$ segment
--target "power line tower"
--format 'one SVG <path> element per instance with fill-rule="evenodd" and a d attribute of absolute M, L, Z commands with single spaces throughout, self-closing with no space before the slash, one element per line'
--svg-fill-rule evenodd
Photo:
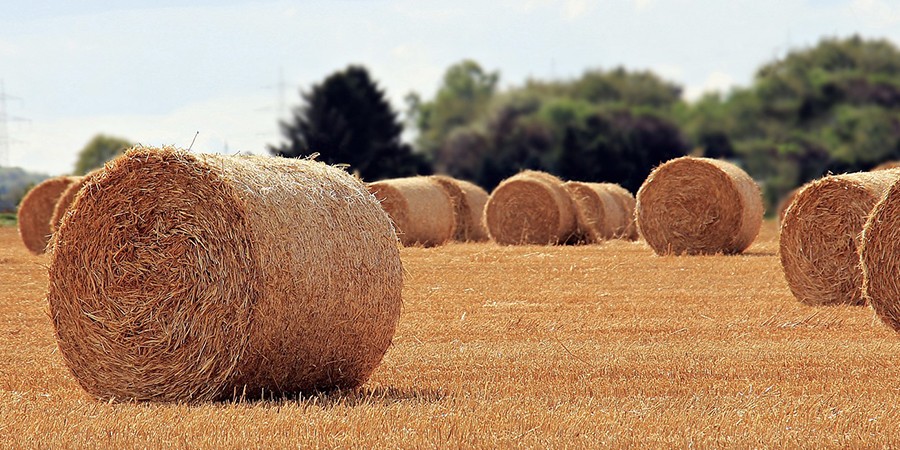
<path fill-rule="evenodd" d="M 12 121 L 24 122 L 29 120 L 21 117 L 7 115 L 7 100 L 13 100 L 23 102 L 21 98 L 6 94 L 3 80 L 0 80 L 0 167 L 9 167 L 9 153 L 10 145 L 13 140 L 9 137 L 8 123 Z"/>

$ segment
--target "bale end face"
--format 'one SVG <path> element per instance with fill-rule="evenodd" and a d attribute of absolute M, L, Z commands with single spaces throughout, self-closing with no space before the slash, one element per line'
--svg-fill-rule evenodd
<path fill-rule="evenodd" d="M 636 210 L 637 226 L 645 240 L 657 254 L 733 254 L 742 252 L 753 242 L 761 227 L 763 211 L 761 194 L 758 186 L 743 170 L 729 163 L 705 158 L 683 157 L 668 162 L 656 168 L 641 187 L 637 195 Z"/>
<path fill-rule="evenodd" d="M 575 218 L 571 200 L 562 188 L 562 182 L 548 174 L 535 176 L 535 172 L 526 171 L 502 182 L 492 193 L 485 207 L 484 220 L 489 234 L 494 241 L 502 245 L 555 245 L 566 241 L 575 230 Z"/>
<path fill-rule="evenodd" d="M 827 177 L 812 183 L 796 197 L 783 219 L 779 241 L 779 255 L 785 277 L 794 296 L 803 303 L 811 305 L 863 304 L 862 291 L 862 272 L 859 266 L 859 237 L 868 216 L 878 199 L 878 192 L 873 191 L 856 173 L 851 178 L 844 175 Z"/>
<path fill-rule="evenodd" d="M 79 181 L 80 177 L 63 176 L 49 179 L 39 184 L 29 191 L 20 203 L 17 215 L 18 231 L 27 249 L 33 254 L 38 255 L 43 254 L 46 250 L 52 234 L 51 225 L 55 207 L 61 195 L 67 190 L 70 185 Z"/>

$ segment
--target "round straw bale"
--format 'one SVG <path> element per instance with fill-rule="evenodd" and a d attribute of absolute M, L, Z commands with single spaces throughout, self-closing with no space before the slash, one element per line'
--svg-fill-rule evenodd
<path fill-rule="evenodd" d="M 800 186 L 792 190 L 782 198 L 777 207 L 778 221 L 779 226 L 784 220 L 785 215 L 788 209 L 804 186 Z"/>
<path fill-rule="evenodd" d="M 49 270 L 49 304 L 60 352 L 77 381 L 88 393 L 103 399 L 190 401 L 277 395 L 359 386 L 371 375 L 391 342 L 401 307 L 402 270 L 395 233 L 389 219 L 362 183 L 343 171 L 315 161 L 257 156 L 197 155 L 178 150 L 135 148 L 111 163 L 85 185 L 59 227 Z"/>
<path fill-rule="evenodd" d="M 900 168 L 900 161 L 889 161 L 882 163 L 870 170 L 872 171 L 876 171 L 893 169 Z"/>
<path fill-rule="evenodd" d="M 578 240 L 587 243 L 596 243 L 608 239 L 616 238 L 618 233 L 624 232 L 625 224 L 625 211 L 619 199 L 606 187 L 598 183 L 588 183 L 569 181 L 563 185 L 573 202 L 576 220 L 576 234 Z"/>
<path fill-rule="evenodd" d="M 534 171 L 524 171 L 503 181 L 492 193 L 485 207 L 485 224 L 492 239 L 501 245 L 521 245 L 525 244 L 552 245 L 563 243 L 575 232 L 576 224 L 574 208 L 572 200 L 566 192 L 560 179 L 550 174 Z"/>
<path fill-rule="evenodd" d="M 860 259 L 863 276 L 863 297 L 871 306 L 882 321 L 896 331 L 900 332 L 900 286 L 897 282 L 897 275 L 900 271 L 900 183 L 895 182 L 878 202 L 867 219 L 861 238 Z"/>
<path fill-rule="evenodd" d="M 54 208 L 50 223 L 50 227 L 51 233 L 55 233 L 64 215 L 71 205 L 78 193 L 85 184 L 89 178 L 103 169 L 98 169 L 100 170 L 93 171 L 82 177 L 78 177 L 78 180 L 69 185 L 59 198 Z"/>
<path fill-rule="evenodd" d="M 862 289 L 863 278 L 858 250 L 860 242 L 859 237 L 870 213 L 880 198 L 900 176 L 899 171 L 876 171 L 830 176 L 814 181 L 802 189 L 786 212 L 781 228 L 779 243 L 779 254 L 785 277 L 794 296 L 803 303 L 812 305 L 863 304 Z"/>
<path fill-rule="evenodd" d="M 623 225 L 615 232 L 615 237 L 619 239 L 624 239 L 633 241 L 638 239 L 639 235 L 635 219 L 635 214 L 636 200 L 633 194 L 618 184 L 612 183 L 600 183 L 600 185 L 608 190 L 615 198 L 624 212 L 623 217 Z"/>
<path fill-rule="evenodd" d="M 28 250 L 32 253 L 38 255 L 45 252 L 51 236 L 51 221 L 57 201 L 70 185 L 79 181 L 80 177 L 61 176 L 48 179 L 38 184 L 27 193 L 19 205 L 17 216 L 19 234 Z"/>
<path fill-rule="evenodd" d="M 470 182 L 436 174 L 432 179 L 444 188 L 453 205 L 456 222 L 456 231 L 453 239 L 464 242 L 473 241 L 484 241 L 488 239 L 487 233 L 482 220 L 483 212 L 488 196 L 487 192 L 480 187 Z"/>
<path fill-rule="evenodd" d="M 452 239 L 456 230 L 456 222 L 452 200 L 443 187 L 429 177 L 411 177 L 378 181 L 368 185 L 369 191 L 377 198 L 396 226 L 402 244 L 406 246 L 421 245 L 426 247 L 440 245 Z"/>
<path fill-rule="evenodd" d="M 733 164 L 708 158 L 682 157 L 670 161 L 656 168 L 645 181 L 638 192 L 636 206 L 636 220 L 641 235 L 657 254 L 731 254 L 743 252 L 753 241 L 761 228 L 763 210 L 761 194 L 758 186 L 748 174 Z"/>

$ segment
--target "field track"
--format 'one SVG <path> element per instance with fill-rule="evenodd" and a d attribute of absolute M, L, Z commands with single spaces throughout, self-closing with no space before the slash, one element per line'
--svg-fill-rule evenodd
<path fill-rule="evenodd" d="M 774 223 L 767 222 L 759 239 L 744 256 L 658 257 L 643 243 L 614 242 L 584 247 L 499 247 L 492 244 L 456 244 L 431 249 L 411 248 L 401 251 L 407 274 L 402 317 L 393 345 L 375 375 L 360 391 L 256 402 L 185 405 L 106 404 L 90 399 L 72 379 L 58 354 L 44 301 L 47 257 L 30 256 L 12 227 L 0 227 L 0 447 L 171 447 L 181 448 L 332 447 L 587 447 L 649 444 L 654 446 L 877 447 L 900 445 L 900 336 L 882 325 L 868 307 L 806 307 L 793 299 L 780 272 Z"/>

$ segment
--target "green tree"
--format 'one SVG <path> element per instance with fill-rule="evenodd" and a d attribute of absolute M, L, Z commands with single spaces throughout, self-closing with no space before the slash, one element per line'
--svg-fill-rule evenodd
<path fill-rule="evenodd" d="M 688 148 L 677 126 L 672 122 L 651 114 L 635 115 L 626 110 L 607 113 L 600 113 L 587 117 L 580 123 L 566 127 L 557 167 L 559 174 L 566 178 L 581 181 L 604 181 L 617 183 L 635 193 L 654 167 L 670 159 L 685 155 Z"/>
<path fill-rule="evenodd" d="M 439 150 L 447 138 L 456 128 L 467 127 L 484 118 L 489 104 L 494 95 L 499 76 L 498 72 L 486 72 L 476 61 L 464 60 L 447 68 L 440 87 L 433 101 L 423 102 L 415 92 L 407 97 L 408 114 L 418 130 L 417 147 L 427 154 L 435 157 L 435 162 L 439 165 L 446 162 L 439 159 Z"/>
<path fill-rule="evenodd" d="M 134 145 L 125 139 L 99 134 L 90 140 L 79 153 L 73 172 L 76 175 L 84 175 L 93 170 L 101 167 L 108 161 L 124 153 L 123 152 Z"/>
<path fill-rule="evenodd" d="M 403 128 L 395 113 L 365 68 L 360 66 L 351 66 L 346 69 L 328 76 L 321 84 L 314 85 L 309 93 L 301 93 L 304 103 L 295 109 L 291 121 L 281 123 L 281 131 L 286 141 L 277 146 L 269 146 L 269 150 L 274 156 L 295 157 L 318 153 L 320 160 L 330 164 L 346 164 L 364 179 L 369 180 L 414 175 L 418 173 L 430 173 L 430 167 L 424 157 L 413 152 L 411 147 L 400 140 Z"/>

